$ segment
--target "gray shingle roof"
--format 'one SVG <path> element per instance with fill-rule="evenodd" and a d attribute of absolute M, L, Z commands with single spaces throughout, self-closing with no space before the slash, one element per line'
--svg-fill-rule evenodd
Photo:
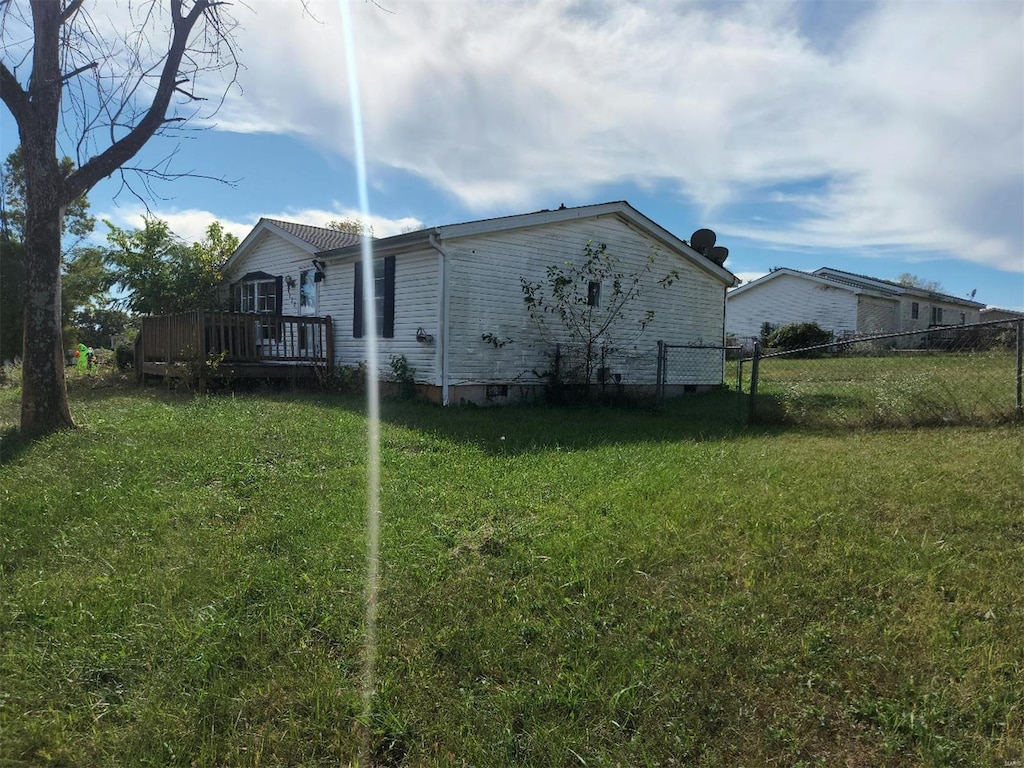
<path fill-rule="evenodd" d="M 319 251 L 350 246 L 360 242 L 359 235 L 327 228 L 267 218 L 264 220 L 273 224 L 288 233 L 310 244 Z"/>
<path fill-rule="evenodd" d="M 861 281 L 870 281 L 891 286 L 889 292 L 893 294 L 909 293 L 919 295 L 925 295 L 953 303 L 957 303 L 984 307 L 984 304 L 941 292 L 912 286 L 908 286 L 892 281 L 828 267 L 817 269 L 813 274 L 849 284 L 856 284 Z M 820 274 L 824 271 L 824 275 Z"/>

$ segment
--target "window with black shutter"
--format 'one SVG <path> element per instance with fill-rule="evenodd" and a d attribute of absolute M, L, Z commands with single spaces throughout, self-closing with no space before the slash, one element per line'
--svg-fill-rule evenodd
<path fill-rule="evenodd" d="M 395 256 L 390 256 L 374 260 L 373 287 L 373 304 L 378 335 L 383 338 L 394 338 L 395 297 Z M 363 266 L 361 262 L 355 262 L 354 269 L 353 309 L 353 337 L 362 338 L 365 333 L 363 311 Z"/>

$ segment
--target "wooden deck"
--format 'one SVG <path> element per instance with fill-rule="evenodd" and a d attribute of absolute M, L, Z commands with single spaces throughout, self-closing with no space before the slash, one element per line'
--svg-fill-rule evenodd
<path fill-rule="evenodd" d="M 135 368 L 140 380 L 147 375 L 195 379 L 201 387 L 213 378 L 314 378 L 319 372 L 333 368 L 333 332 L 331 317 L 290 316 L 249 313 L 199 310 L 172 315 L 145 317 L 135 343 Z"/>

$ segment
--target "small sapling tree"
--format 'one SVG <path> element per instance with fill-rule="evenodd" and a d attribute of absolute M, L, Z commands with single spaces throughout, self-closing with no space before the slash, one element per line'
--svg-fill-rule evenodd
<path fill-rule="evenodd" d="M 652 278 L 659 251 L 653 247 L 639 269 L 629 272 L 606 244 L 587 241 L 581 261 L 549 266 L 543 281 L 533 282 L 521 277 L 521 285 L 528 312 L 546 342 L 556 345 L 563 340 L 580 350 L 578 365 L 568 369 L 560 358 L 557 367 L 559 376 L 588 390 L 600 362 L 607 356 L 621 350 L 639 339 L 654 317 L 654 310 L 636 307 L 643 291 Z M 680 277 L 675 269 L 655 281 L 663 289 Z"/>

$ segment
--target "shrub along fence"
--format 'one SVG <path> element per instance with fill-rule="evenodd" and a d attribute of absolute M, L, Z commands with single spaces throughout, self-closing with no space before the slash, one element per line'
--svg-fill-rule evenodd
<path fill-rule="evenodd" d="M 815 426 L 903 426 L 949 424 L 991 424 L 1022 419 L 1022 346 L 1024 342 L 1024 320 L 1012 320 L 959 326 L 938 327 L 918 332 L 863 337 L 787 351 L 762 350 L 757 344 L 753 356 L 740 361 L 737 391 L 745 393 L 749 421 L 780 421 Z"/>

